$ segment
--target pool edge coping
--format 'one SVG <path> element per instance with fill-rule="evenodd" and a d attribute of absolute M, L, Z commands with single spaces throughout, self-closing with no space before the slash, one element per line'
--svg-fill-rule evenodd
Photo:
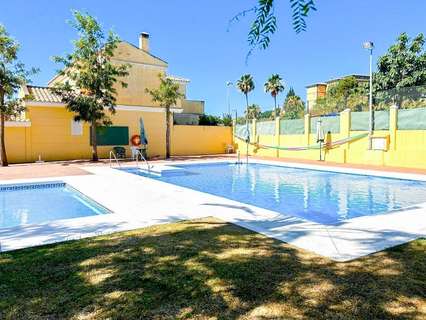
<path fill-rule="evenodd" d="M 75 176 L 54 177 L 21 179 L 16 179 L 4 181 L 0 181 L 0 184 L 32 183 L 56 181 L 63 181 L 68 184 L 79 192 L 111 211 L 111 214 L 70 219 L 57 220 L 49 222 L 51 224 L 65 222 L 79 222 L 79 221 L 84 223 L 84 219 L 95 217 L 102 217 L 110 215 L 116 215 L 121 218 L 126 218 L 126 215 L 122 215 L 121 213 L 116 213 L 101 202 L 88 195 L 73 184 L 69 182 L 74 180 L 78 181 L 81 177 L 83 181 L 86 177 L 90 177 L 96 176 L 97 169 L 106 170 L 113 174 L 113 172 L 118 170 L 109 171 L 111 168 L 104 166 L 92 166 L 88 167 L 82 167 L 91 171 L 95 171 L 95 175 Z M 348 172 L 347 168 L 333 167 L 325 168 L 325 166 L 317 166 L 309 164 L 296 164 L 289 162 L 289 163 L 270 160 L 250 159 L 250 162 L 271 165 L 275 165 L 287 167 L 295 167 L 305 169 L 311 169 L 315 170 L 357 174 L 351 171 Z M 189 161 L 182 161 L 164 162 L 160 164 L 155 164 L 158 166 L 170 166 L 182 164 L 213 163 L 235 163 L 234 159 L 207 159 L 209 160 Z M 374 171 L 373 174 L 366 174 L 366 172 L 370 172 L 372 170 L 364 170 L 353 168 L 357 171 L 363 171 L 358 174 L 412 180 L 414 179 L 407 178 L 407 174 L 397 173 L 391 173 L 392 176 L 384 175 L 382 171 Z M 137 225 L 133 227 L 131 226 L 106 232 L 101 234 L 109 234 L 115 232 L 130 230 L 147 226 Z M 268 211 L 277 214 L 276 212 L 250 205 L 240 202 L 224 198 L 228 203 L 229 201 L 258 209 L 261 209 L 258 211 Z M 319 228 L 326 230 L 330 230 L 330 226 L 312 222 L 306 220 L 310 225 L 314 224 Z M 347 259 L 341 259 L 327 255 L 330 258 L 337 261 L 348 261 L 365 255 L 365 254 L 349 258 Z M 78 239 L 100 235 L 99 233 L 91 233 L 83 234 L 76 238 Z M 291 241 L 284 241 L 291 244 L 303 248 L 301 249 L 310 250 L 302 245 L 295 244 Z M 52 243 L 71 240 L 68 236 L 60 240 L 50 242 Z M 365 219 L 365 217 L 371 217 L 373 216 L 356 217 L 348 220 L 361 219 Z M 190 192 L 204 192 L 186 188 Z M 205 193 L 204 194 L 217 198 L 222 198 L 222 197 L 212 195 Z M 267 232 L 260 232 L 270 237 L 276 238 L 272 235 L 268 235 Z M 421 176 L 422 179 L 417 180 L 426 181 L 426 176 Z M 46 241 L 45 243 L 31 245 L 34 246 L 48 244 Z M 139 178 L 153 180 L 149 178 L 137 176 Z M 130 164 L 122 167 L 135 167 Z M 224 219 L 227 221 L 238 225 L 240 224 Z M 389 213 L 385 213 L 378 216 L 389 215 Z M 30 227 L 34 225 L 28 225 L 21 228 Z M 0 237 L 2 232 L 3 227 L 0 230 Z M 408 174 L 409 178 L 414 174 Z M 156 181 L 159 183 L 165 183 L 161 181 Z M 421 209 L 426 210 L 426 206 Z M 386 247 L 379 250 L 380 251 L 388 247 Z M 1 252 L 9 251 L 8 249 Z M 159 224 L 155 220 L 155 224 Z M 335 171 L 336 168 L 340 171 Z M 125 174 L 131 174 L 123 172 Z M 315 251 L 318 254 L 322 254 Z M 12 248 L 11 250 L 16 250 Z"/>

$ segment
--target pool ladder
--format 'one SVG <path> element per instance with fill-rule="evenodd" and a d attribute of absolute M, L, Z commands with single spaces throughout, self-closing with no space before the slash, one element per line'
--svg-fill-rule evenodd
<path fill-rule="evenodd" d="M 137 150 L 135 159 L 136 161 L 136 166 L 139 167 L 139 156 L 140 156 L 142 160 L 143 160 L 147 167 L 148 172 L 149 171 L 151 170 L 153 166 L 149 164 L 145 157 L 143 155 L 139 150 Z M 115 160 L 116 164 L 120 167 L 121 167 L 121 165 L 115 153 L 111 150 L 109 154 L 109 164 L 111 168 L 113 160 Z"/>
<path fill-rule="evenodd" d="M 109 164 L 111 168 L 112 166 L 112 160 L 115 159 L 115 161 L 120 168 L 121 166 L 121 164 L 119 162 L 117 157 L 113 151 L 111 150 L 109 154 Z"/>
<path fill-rule="evenodd" d="M 145 157 L 143 155 L 140 150 L 137 150 L 136 153 L 136 166 L 139 167 L 138 163 L 139 159 L 138 159 L 140 154 L 141 159 L 143 160 L 147 167 L 148 172 L 149 171 L 151 170 L 153 166 L 149 164 Z"/>
<path fill-rule="evenodd" d="M 240 152 L 238 149 L 237 154 L 237 162 L 234 164 L 243 164 L 242 160 L 241 162 Z"/>

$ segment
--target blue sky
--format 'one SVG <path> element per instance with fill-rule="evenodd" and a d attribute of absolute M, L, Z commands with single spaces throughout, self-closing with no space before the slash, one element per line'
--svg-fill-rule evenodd
<path fill-rule="evenodd" d="M 305 85 L 352 73 L 368 74 L 368 56 L 361 45 L 364 40 L 373 40 L 376 46 L 375 55 L 383 54 L 403 30 L 413 36 L 420 32 L 426 32 L 425 16 L 426 0 L 344 0 L 316 0 L 317 10 L 308 19 L 308 31 L 297 36 L 291 28 L 289 0 L 277 0 L 278 30 L 268 50 L 255 52 L 246 66 L 245 58 L 248 48 L 246 40 L 251 16 L 243 19 L 227 30 L 229 20 L 237 13 L 254 5 L 256 0 L 218 0 L 212 1 L 178 0 L 127 0 L 115 1 L 99 0 L 83 1 L 15 0 L 0 2 L 0 21 L 21 44 L 20 58 L 27 66 L 38 67 L 42 70 L 33 80 L 33 84 L 44 85 L 54 75 L 57 67 L 50 59 L 52 55 L 61 55 L 71 50 L 71 40 L 76 37 L 75 31 L 65 22 L 71 18 L 71 9 L 86 11 L 98 18 L 106 29 L 112 28 L 122 39 L 137 44 L 139 32 L 146 31 L 151 35 L 151 52 L 169 62 L 169 73 L 191 79 L 187 98 L 206 100 L 206 112 L 219 115 L 227 111 L 225 83 L 230 80 L 234 82 L 244 73 L 251 73 L 255 78 L 256 90 L 250 97 L 250 102 L 260 104 L 263 110 L 270 109 L 273 104 L 272 98 L 263 92 L 263 84 L 271 73 L 278 73 L 285 79 L 286 87 L 293 86 L 297 93 L 305 100 Z M 231 104 L 241 112 L 244 108 L 244 99 L 234 88 L 231 93 Z M 278 98 L 280 103 L 285 99 L 283 95 Z"/>

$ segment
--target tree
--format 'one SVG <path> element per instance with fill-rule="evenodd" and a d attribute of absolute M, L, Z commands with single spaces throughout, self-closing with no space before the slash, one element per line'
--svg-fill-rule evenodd
<path fill-rule="evenodd" d="M 220 123 L 222 123 L 222 119 L 219 117 L 212 115 L 206 115 L 204 114 L 199 117 L 199 125 L 208 126 L 216 126 Z"/>
<path fill-rule="evenodd" d="M 253 104 L 249 106 L 248 105 L 245 115 L 248 120 L 258 119 L 261 113 L 261 109 L 260 109 L 259 105 L 255 104 Z"/>
<path fill-rule="evenodd" d="M 222 118 L 220 122 L 221 123 L 225 126 L 232 126 L 233 121 L 232 116 L 231 114 L 223 114 Z"/>
<path fill-rule="evenodd" d="M 348 104 L 348 100 L 350 95 L 353 94 L 358 86 L 358 82 L 355 77 L 351 76 L 339 80 L 335 86 L 329 89 L 329 90 L 333 91 L 333 93 L 336 97 L 337 98 L 343 101 L 343 108 L 346 109 Z"/>
<path fill-rule="evenodd" d="M 268 48 L 271 40 L 271 36 L 277 31 L 277 19 L 274 11 L 276 0 L 258 0 L 258 4 L 250 9 L 242 11 L 232 18 L 230 22 L 238 21 L 243 17 L 251 13 L 255 13 L 255 18 L 251 25 L 248 35 L 248 41 L 250 48 L 247 57 L 252 53 L 254 49 L 264 49 Z M 297 34 L 306 30 L 307 25 L 305 19 L 311 11 L 316 11 L 314 0 L 289 0 L 292 13 L 292 20 L 293 28 Z"/>
<path fill-rule="evenodd" d="M 248 114 L 249 103 L 248 100 L 248 94 L 252 91 L 254 90 L 255 86 L 252 76 L 250 74 L 246 74 L 242 76 L 241 77 L 237 82 L 237 86 L 238 90 L 244 94 L 246 99 L 246 114 Z"/>
<path fill-rule="evenodd" d="M 171 122 L 170 124 L 171 116 L 171 107 L 176 105 L 178 99 L 183 97 L 179 90 L 179 85 L 172 80 L 166 77 L 162 74 L 159 74 L 160 84 L 157 89 L 151 90 L 147 88 L 146 92 L 150 94 L 153 101 L 159 103 L 160 106 L 166 109 L 165 116 L 166 114 L 166 158 L 170 158 L 171 151 L 170 150 L 170 130 Z"/>
<path fill-rule="evenodd" d="M 278 108 L 276 109 L 275 109 L 264 111 L 259 114 L 257 119 L 266 119 L 271 120 L 275 119 L 276 116 L 280 114 L 280 109 Z"/>
<path fill-rule="evenodd" d="M 287 105 L 288 101 L 291 97 L 296 96 L 296 94 L 293 88 L 294 87 L 290 87 L 289 91 L 288 91 L 285 99 L 284 102 L 282 111 L 285 112 L 285 106 Z"/>
<path fill-rule="evenodd" d="M 54 57 L 55 62 L 63 64 L 63 69 L 59 72 L 66 80 L 55 85 L 54 92 L 59 95 L 69 111 L 73 112 L 75 121 L 84 121 L 92 124 L 90 133 L 92 148 L 92 161 L 98 161 L 97 144 L 97 128 L 101 126 L 108 126 L 112 124 L 106 110 L 111 114 L 115 114 L 116 98 L 116 91 L 115 86 L 117 82 L 124 88 L 128 84 L 118 79 L 128 75 L 128 65 L 112 63 L 111 59 L 115 49 L 120 40 L 116 34 L 111 31 L 106 35 L 97 20 L 89 15 L 74 11 L 74 20 L 71 24 L 79 34 L 79 39 L 74 41 L 74 51 L 64 57 Z"/>
<path fill-rule="evenodd" d="M 335 97 L 326 94 L 326 95 L 322 97 L 318 97 L 316 100 L 314 110 L 311 111 L 315 114 L 317 114 L 324 115 L 341 111 L 339 108 L 338 102 L 336 101 Z"/>
<path fill-rule="evenodd" d="M 5 141 L 5 121 L 9 118 L 16 116 L 25 109 L 22 103 L 22 99 L 17 98 L 17 92 L 21 85 L 28 81 L 28 77 L 38 71 L 35 69 L 26 72 L 24 65 L 17 61 L 17 54 L 19 50 L 19 44 L 9 35 L 4 26 L 0 25 L 0 143 L 1 147 L 0 154 L 0 162 L 2 166 L 8 166 L 8 162 Z"/>
<path fill-rule="evenodd" d="M 246 101 L 246 131 L 246 154 L 248 157 L 248 152 L 249 132 L 249 127 L 248 120 L 249 110 L 248 93 L 255 89 L 255 85 L 252 76 L 249 74 L 244 74 L 237 82 L 237 88 L 245 95 Z"/>
<path fill-rule="evenodd" d="M 361 111 L 368 108 L 368 83 L 359 81 L 354 77 L 350 76 L 339 80 L 336 84 L 330 84 L 324 97 L 319 97 L 316 102 L 314 112 L 321 114 L 327 114 L 340 112 L 348 108 L 354 111 Z"/>
<path fill-rule="evenodd" d="M 294 91 L 293 87 L 290 87 L 288 93 L 287 91 L 286 99 L 288 99 L 288 98 L 296 95 L 295 91 Z"/>
<path fill-rule="evenodd" d="M 401 33 L 397 39 L 397 42 L 388 49 L 387 53 L 379 58 L 377 64 L 377 71 L 374 75 L 374 89 L 379 95 L 382 100 L 390 100 L 398 104 L 401 108 L 404 97 L 414 96 L 416 93 L 411 91 L 416 91 L 416 87 L 426 85 L 426 52 L 424 48 L 425 40 L 424 35 L 421 33 L 412 39 L 405 33 Z"/>
<path fill-rule="evenodd" d="M 278 109 L 277 108 L 277 95 L 283 91 L 284 91 L 284 86 L 282 83 L 282 78 L 277 74 L 272 74 L 265 84 L 264 83 L 264 88 L 265 92 L 270 93 L 274 100 L 274 110 Z"/>
<path fill-rule="evenodd" d="M 299 119 L 303 117 L 305 112 L 305 105 L 302 99 L 298 96 L 294 94 L 288 96 L 283 107 L 284 113 L 284 119 Z"/>

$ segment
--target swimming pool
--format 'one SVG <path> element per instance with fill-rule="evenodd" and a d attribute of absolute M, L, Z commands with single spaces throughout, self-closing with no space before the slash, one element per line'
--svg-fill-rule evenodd
<path fill-rule="evenodd" d="M 63 182 L 48 182 L 46 183 L 0 185 L 0 228 L 9 227 L 27 224 L 35 224 L 62 219 L 66 219 L 89 216 L 109 213 L 109 210 L 105 208 Z"/>
<path fill-rule="evenodd" d="M 218 196 L 281 213 L 298 217 L 311 221 L 328 225 L 337 224 L 346 220 L 358 217 L 382 214 L 392 211 L 404 209 L 426 202 L 426 182 L 332 172 L 253 163 L 240 165 L 224 162 L 220 163 L 174 165 L 178 170 L 164 171 L 161 175 L 150 174 L 137 168 L 121 168 L 120 170 Z"/>

